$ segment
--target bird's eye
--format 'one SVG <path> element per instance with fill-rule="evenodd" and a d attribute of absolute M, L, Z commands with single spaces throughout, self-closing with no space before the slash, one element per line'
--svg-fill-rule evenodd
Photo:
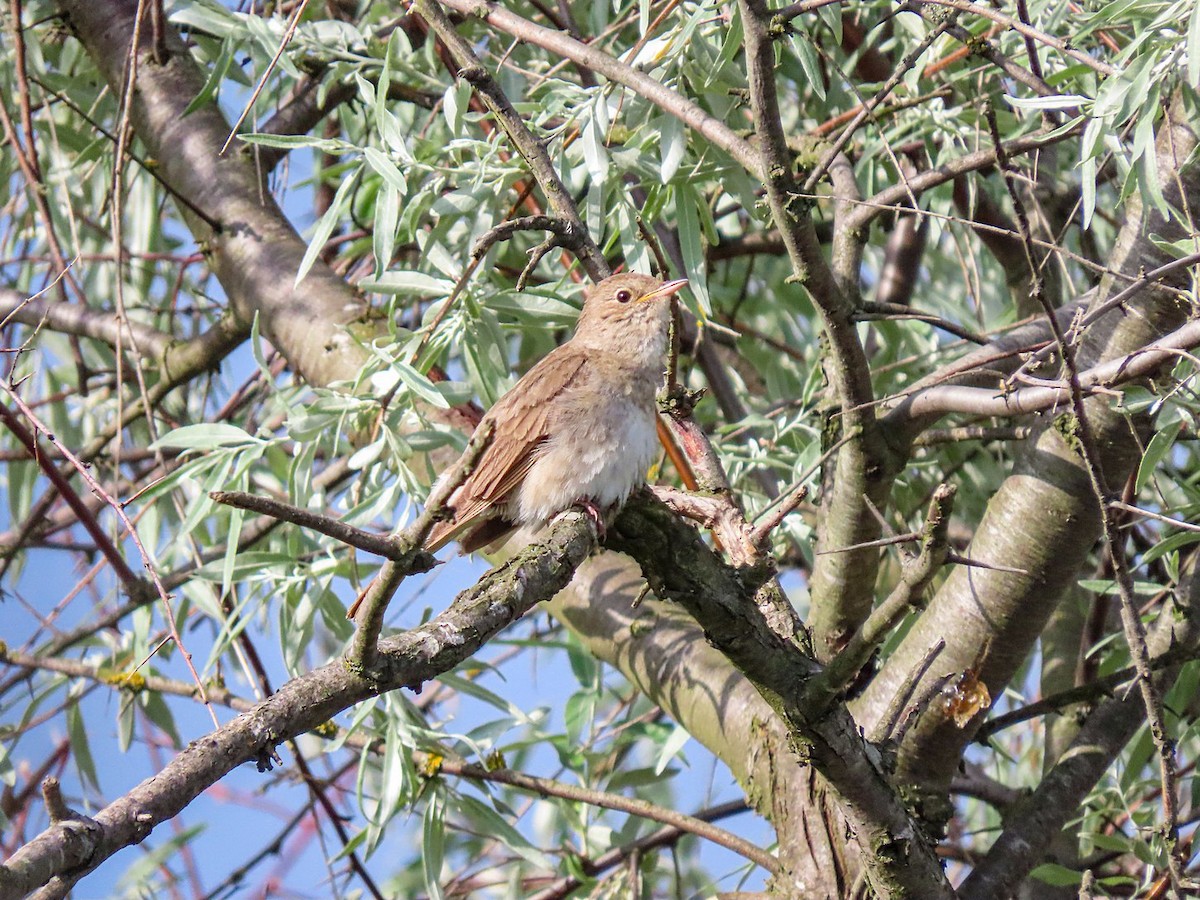
<path fill-rule="evenodd" d="M 627 303 L 632 299 L 632 295 L 630 291 L 622 289 L 616 293 L 616 299 L 621 303 Z"/>

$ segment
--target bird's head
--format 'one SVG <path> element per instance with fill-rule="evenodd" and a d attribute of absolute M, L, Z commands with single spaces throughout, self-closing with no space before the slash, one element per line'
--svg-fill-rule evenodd
<path fill-rule="evenodd" d="M 665 282 L 651 276 L 635 273 L 622 273 L 608 278 L 584 290 L 585 303 L 576 330 L 576 338 L 603 347 L 609 341 L 642 341 L 664 346 L 670 319 L 671 298 L 688 282 L 684 279 Z"/>

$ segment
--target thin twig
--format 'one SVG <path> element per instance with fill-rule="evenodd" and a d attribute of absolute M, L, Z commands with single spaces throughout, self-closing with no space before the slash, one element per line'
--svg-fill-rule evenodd
<path fill-rule="evenodd" d="M 948 532 L 956 489 L 953 484 L 940 484 L 935 490 L 928 509 L 924 526 L 919 534 L 921 549 L 918 555 L 904 562 L 900 579 L 890 594 L 868 617 L 841 650 L 805 688 L 806 697 L 811 699 L 814 710 L 823 710 L 848 686 L 906 613 L 923 608 L 924 592 L 947 559 Z"/>
<path fill-rule="evenodd" d="M 309 510 L 272 498 L 240 491 L 211 491 L 208 496 L 217 503 L 264 515 L 324 534 L 350 546 L 397 562 L 406 560 L 411 551 L 399 545 L 393 537 L 364 530 L 348 524 L 339 519 L 314 513 Z M 436 562 L 430 558 L 428 567 L 422 571 L 429 571 Z"/>
<path fill-rule="evenodd" d="M 587 788 L 506 769 L 488 769 L 484 766 L 448 759 L 439 759 L 433 767 L 440 774 L 449 774 L 482 782 L 501 784 L 545 796 L 553 796 L 588 805 L 623 812 L 682 829 L 731 850 L 774 874 L 779 872 L 779 863 L 775 856 L 755 845 L 733 834 L 695 817 L 656 805 L 645 800 Z M 433 763 L 428 754 L 414 754 L 419 759 L 423 758 Z"/>
<path fill-rule="evenodd" d="M 218 156 L 223 156 L 237 134 L 239 128 L 249 114 L 291 40 L 310 0 L 302 0 L 296 6 L 281 38 L 279 44 L 273 57 L 268 64 L 250 96 L 244 105 L 238 119 L 234 122 L 226 139 L 218 152 Z"/>

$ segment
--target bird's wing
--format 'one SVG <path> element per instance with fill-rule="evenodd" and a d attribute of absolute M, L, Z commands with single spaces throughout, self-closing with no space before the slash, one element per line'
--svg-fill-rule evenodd
<path fill-rule="evenodd" d="M 507 502 L 509 496 L 523 481 L 536 457 L 537 448 L 548 438 L 553 400 L 579 377 L 586 361 L 586 353 L 565 344 L 554 351 L 536 365 L 488 411 L 485 420 L 494 422 L 493 437 L 471 473 L 455 493 L 453 501 L 453 518 L 434 525 L 425 547 L 433 553 L 470 526 L 495 515 L 496 507 Z"/>

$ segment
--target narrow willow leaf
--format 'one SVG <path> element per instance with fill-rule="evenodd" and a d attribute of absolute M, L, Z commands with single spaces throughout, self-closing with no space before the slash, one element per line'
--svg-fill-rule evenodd
<path fill-rule="evenodd" d="M 352 188 L 357 182 L 359 173 L 355 172 L 343 178 L 329 207 L 317 222 L 312 237 L 299 267 L 294 283 L 297 287 L 312 267 L 334 229 L 348 212 Z"/>

